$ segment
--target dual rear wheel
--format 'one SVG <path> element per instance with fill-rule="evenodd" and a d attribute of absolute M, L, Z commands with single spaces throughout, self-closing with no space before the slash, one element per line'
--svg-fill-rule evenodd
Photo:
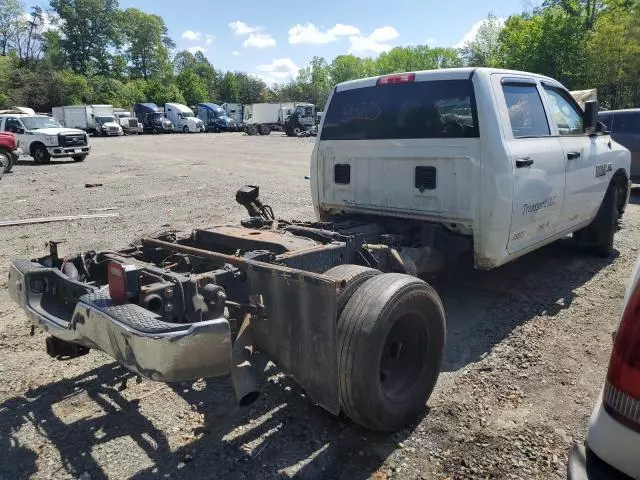
<path fill-rule="evenodd" d="M 338 293 L 337 303 L 338 317 L 338 357 L 341 409 L 350 418 L 364 427 L 379 431 L 395 431 L 413 422 L 420 416 L 435 385 L 442 365 L 446 332 L 444 309 L 436 291 L 424 281 L 404 274 L 388 273 L 384 274 L 376 270 L 355 265 L 340 265 L 324 274 L 342 281 L 343 288 Z"/>

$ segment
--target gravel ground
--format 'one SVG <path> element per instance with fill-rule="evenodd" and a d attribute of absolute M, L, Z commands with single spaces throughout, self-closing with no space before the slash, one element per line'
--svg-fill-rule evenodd
<path fill-rule="evenodd" d="M 61 363 L 46 356 L 43 332 L 31 337 L 26 317 L 9 299 L 5 279 L 10 258 L 42 255 L 46 239 L 62 240 L 61 252 L 122 246 L 135 237 L 166 224 L 186 228 L 238 221 L 245 213 L 234 201 L 235 189 L 246 182 L 261 185 L 262 198 L 283 218 L 309 218 L 312 214 L 307 176 L 312 140 L 281 137 L 248 137 L 238 134 L 130 137 L 93 140 L 93 154 L 82 164 L 55 162 L 41 167 L 25 160 L 1 180 L 2 220 L 91 213 L 91 209 L 117 207 L 118 218 L 0 228 L 0 316 L 0 478 L 204 478 L 249 479 L 290 478 L 407 479 L 564 478 L 569 444 L 583 439 L 588 417 L 602 382 L 628 276 L 637 255 L 640 238 L 640 196 L 634 195 L 616 239 L 617 257 L 603 260 L 575 250 L 569 241 L 558 242 L 499 269 L 485 273 L 462 269 L 434 283 L 446 304 L 448 332 L 444 369 L 424 417 L 415 425 L 393 435 L 372 434 L 313 405 L 291 379 L 263 360 L 266 372 L 261 398 L 248 409 L 236 408 L 230 382 L 227 378 L 168 385 L 147 381 L 117 388 L 130 374 L 99 352 Z M 85 183 L 102 183 L 103 187 L 85 188 Z"/>

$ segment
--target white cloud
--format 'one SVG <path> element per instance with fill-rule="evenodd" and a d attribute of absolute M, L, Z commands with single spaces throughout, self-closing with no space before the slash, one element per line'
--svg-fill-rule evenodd
<path fill-rule="evenodd" d="M 216 36 L 209 34 L 207 34 L 190 30 L 186 30 L 181 34 L 181 38 L 190 42 L 203 41 L 205 46 L 208 46 L 212 44 Z"/>
<path fill-rule="evenodd" d="M 235 56 L 239 56 L 241 55 L 239 51 L 232 51 L 232 55 Z"/>
<path fill-rule="evenodd" d="M 435 39 L 436 38 L 430 37 L 425 40 L 425 42 L 426 44 L 431 47 L 435 46 L 437 44 L 437 40 Z"/>
<path fill-rule="evenodd" d="M 251 33 L 247 38 L 242 44 L 245 48 L 257 48 L 259 49 L 276 46 L 276 41 L 271 35 L 267 34 L 255 33 Z"/>
<path fill-rule="evenodd" d="M 452 47 L 459 49 L 464 47 L 466 43 L 475 40 L 476 37 L 480 28 L 488 19 L 482 19 L 472 25 L 470 29 L 464 35 L 459 42 Z M 503 26 L 506 20 L 506 19 L 502 17 L 495 19 L 499 26 Z"/>
<path fill-rule="evenodd" d="M 311 23 L 298 24 L 290 28 L 288 32 L 289 36 L 288 40 L 290 44 L 326 44 L 338 40 L 340 36 L 360 35 L 360 29 L 351 25 L 337 24 L 333 27 L 325 32 L 321 31 L 318 27 Z"/>
<path fill-rule="evenodd" d="M 202 34 L 200 32 L 196 32 L 191 30 L 186 30 L 181 34 L 181 38 L 190 41 L 196 41 L 200 39 L 201 39 Z"/>
<path fill-rule="evenodd" d="M 386 42 L 398 38 L 399 34 L 396 29 L 390 26 L 386 26 L 379 28 L 375 29 L 369 36 L 369 40 L 376 42 Z"/>
<path fill-rule="evenodd" d="M 288 80 L 296 77 L 300 69 L 290 58 L 281 58 L 273 60 L 270 64 L 257 65 L 256 70 L 261 73 L 257 75 L 267 83 L 271 84 Z"/>
<path fill-rule="evenodd" d="M 199 46 L 195 46 L 191 47 L 188 47 L 187 50 L 188 51 L 193 54 L 200 52 L 204 53 L 206 52 L 206 48 Z"/>
<path fill-rule="evenodd" d="M 236 35 L 246 35 L 257 32 L 261 27 L 252 27 L 245 23 L 241 21 L 235 21 L 228 23 L 229 27 L 233 30 Z"/>
<path fill-rule="evenodd" d="M 386 26 L 375 29 L 370 35 L 353 35 L 349 37 L 350 43 L 349 53 L 364 53 L 368 52 L 379 53 L 385 52 L 390 50 L 394 47 L 387 42 L 396 39 L 399 35 L 398 31 L 393 27 L 389 26 Z"/>

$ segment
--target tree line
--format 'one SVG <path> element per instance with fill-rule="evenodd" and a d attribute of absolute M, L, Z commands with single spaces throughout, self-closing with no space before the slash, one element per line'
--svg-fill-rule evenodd
<path fill-rule="evenodd" d="M 460 48 L 420 46 L 397 47 L 374 58 L 340 55 L 329 61 L 317 56 L 289 82 L 271 85 L 250 74 L 217 70 L 201 52 L 177 51 L 163 18 L 134 8 L 120 9 L 117 0 L 51 0 L 49 10 L 34 6 L 27 12 L 20 0 L 0 0 L 0 107 L 28 106 L 40 111 L 49 111 L 54 106 L 83 103 L 107 103 L 122 107 L 145 101 L 157 103 L 176 102 L 192 105 L 206 101 L 249 103 L 268 101 L 307 101 L 323 107 L 329 93 L 336 83 L 368 76 L 408 71 L 464 66 L 489 66 L 541 73 L 557 79 L 571 89 L 598 88 L 600 102 L 607 108 L 640 107 L 640 0 L 545 0 L 542 5 L 503 20 L 490 14 L 480 28 L 477 37 Z"/>

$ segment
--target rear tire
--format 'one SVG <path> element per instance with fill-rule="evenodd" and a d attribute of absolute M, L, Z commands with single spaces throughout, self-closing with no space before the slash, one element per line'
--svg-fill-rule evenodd
<path fill-rule="evenodd" d="M 612 255 L 614 251 L 614 235 L 617 230 L 617 223 L 620 216 L 618 196 L 620 190 L 616 184 L 612 183 L 608 188 L 596 216 L 590 225 L 580 230 L 576 231 L 573 235 L 576 240 L 581 244 L 585 244 L 591 247 L 596 255 L 603 257 L 608 257 Z"/>
<path fill-rule="evenodd" d="M 271 130 L 268 125 L 260 125 L 259 130 L 260 135 L 269 135 L 271 132 Z"/>
<path fill-rule="evenodd" d="M 337 299 L 337 316 L 339 318 L 347 302 L 361 285 L 369 279 L 382 273 L 378 270 L 363 266 L 351 264 L 344 264 L 332 268 L 323 274 L 327 276 L 343 282 L 343 286 L 338 290 Z"/>
<path fill-rule="evenodd" d="M 443 358 L 445 339 L 445 316 L 441 300 L 433 288 L 423 281 L 407 275 L 390 273 L 377 275 L 363 283 L 349 299 L 338 321 L 338 360 L 342 411 L 354 421 L 369 429 L 390 432 L 398 430 L 415 421 L 421 414 L 438 378 Z"/>
<path fill-rule="evenodd" d="M 10 173 L 14 165 L 14 159 L 12 154 L 7 152 L 1 151 L 0 152 L 0 160 L 4 164 L 3 173 Z"/>

